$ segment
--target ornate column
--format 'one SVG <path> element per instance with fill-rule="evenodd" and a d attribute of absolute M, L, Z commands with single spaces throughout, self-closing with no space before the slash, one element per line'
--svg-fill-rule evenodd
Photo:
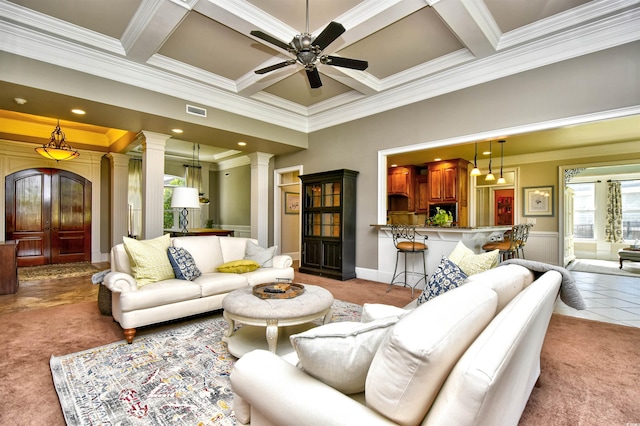
<path fill-rule="evenodd" d="M 138 136 L 142 138 L 143 155 L 142 158 L 142 171 L 143 175 L 142 184 L 142 204 L 143 208 L 142 217 L 142 239 L 150 239 L 163 235 L 163 214 L 164 208 L 163 204 L 164 188 L 164 155 L 166 142 L 171 136 L 169 135 L 146 131 L 142 131 Z"/>
<path fill-rule="evenodd" d="M 128 220 L 129 216 L 128 207 L 128 163 L 130 158 L 128 155 L 115 153 L 108 153 L 111 165 L 111 182 L 110 186 L 111 214 L 111 224 L 110 247 L 123 242 L 123 236 L 128 235 Z"/>
<path fill-rule="evenodd" d="M 251 161 L 251 237 L 257 239 L 260 246 L 264 247 L 268 247 L 268 226 L 269 212 L 268 207 L 269 185 L 269 159 L 274 155 L 265 153 L 256 152 L 248 155 Z"/>

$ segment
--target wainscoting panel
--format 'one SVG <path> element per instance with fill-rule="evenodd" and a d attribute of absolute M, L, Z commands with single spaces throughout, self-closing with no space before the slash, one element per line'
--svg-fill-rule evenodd
<path fill-rule="evenodd" d="M 556 232 L 537 232 L 531 231 L 524 250 L 526 259 L 562 266 L 563 265 L 559 265 L 559 234 Z"/>

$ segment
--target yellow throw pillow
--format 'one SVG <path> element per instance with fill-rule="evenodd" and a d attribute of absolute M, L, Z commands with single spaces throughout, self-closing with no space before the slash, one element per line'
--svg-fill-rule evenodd
<path fill-rule="evenodd" d="M 140 288 L 147 284 L 168 279 L 175 278 L 174 272 L 168 257 L 167 251 L 171 242 L 169 233 L 155 239 L 139 241 L 128 237 L 123 237 L 124 246 L 130 260 L 133 275 L 137 282 L 138 288 Z"/>
<path fill-rule="evenodd" d="M 228 262 L 218 266 L 217 269 L 219 272 L 232 273 L 244 273 L 253 271 L 259 268 L 260 266 L 257 262 L 253 260 L 242 259 Z"/>
<path fill-rule="evenodd" d="M 466 255 L 458 264 L 461 270 L 468 276 L 483 272 L 497 266 L 499 259 L 499 250 L 497 249 L 492 251 L 479 254 L 474 254 Z"/>

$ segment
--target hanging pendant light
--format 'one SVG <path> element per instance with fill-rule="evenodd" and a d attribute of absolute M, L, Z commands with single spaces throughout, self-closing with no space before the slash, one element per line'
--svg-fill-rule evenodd
<path fill-rule="evenodd" d="M 482 174 L 477 166 L 477 141 L 475 144 L 474 162 L 474 166 L 470 174 L 472 176 L 478 176 Z"/>
<path fill-rule="evenodd" d="M 500 176 L 496 183 L 499 184 L 505 184 L 506 182 L 505 178 L 503 176 L 503 151 L 504 143 L 507 141 L 503 140 L 499 140 L 498 142 L 500 143 L 501 147 L 501 153 L 500 172 Z"/>
<path fill-rule="evenodd" d="M 73 149 L 65 140 L 65 134 L 61 131 L 58 120 L 56 127 L 51 134 L 49 143 L 41 147 L 35 148 L 35 151 L 47 159 L 52 159 L 57 161 L 68 160 L 78 157 L 80 155 L 78 151 Z"/>
<path fill-rule="evenodd" d="M 485 178 L 485 181 L 493 181 L 495 180 L 495 176 L 493 175 L 491 167 L 492 163 L 492 149 L 491 144 L 492 146 L 492 141 L 490 141 L 490 145 L 489 156 L 490 156 L 489 163 L 489 172 Z"/>

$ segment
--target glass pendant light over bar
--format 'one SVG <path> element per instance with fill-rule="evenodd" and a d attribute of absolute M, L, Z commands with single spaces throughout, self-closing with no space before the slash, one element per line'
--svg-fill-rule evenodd
<path fill-rule="evenodd" d="M 495 180 L 495 176 L 493 175 L 491 167 L 492 163 L 492 143 L 490 140 L 490 144 L 489 157 L 490 155 L 489 164 L 489 172 L 486 177 L 485 180 L 487 181 L 491 181 Z"/>
<path fill-rule="evenodd" d="M 56 127 L 51 134 L 49 143 L 41 147 L 35 148 L 35 151 L 46 158 L 58 161 L 65 160 L 69 160 L 77 157 L 80 155 L 77 150 L 75 150 L 65 141 L 65 134 L 61 131 L 58 120 Z"/>
<path fill-rule="evenodd" d="M 475 144 L 474 162 L 474 166 L 470 174 L 472 176 L 477 176 L 481 175 L 481 173 L 477 166 L 477 141 Z"/>
<path fill-rule="evenodd" d="M 499 140 L 498 142 L 500 143 L 501 148 L 501 152 L 500 171 L 500 176 L 496 183 L 499 184 L 505 184 L 506 182 L 505 178 L 503 176 L 503 151 L 504 143 L 507 141 L 503 140 Z"/>

